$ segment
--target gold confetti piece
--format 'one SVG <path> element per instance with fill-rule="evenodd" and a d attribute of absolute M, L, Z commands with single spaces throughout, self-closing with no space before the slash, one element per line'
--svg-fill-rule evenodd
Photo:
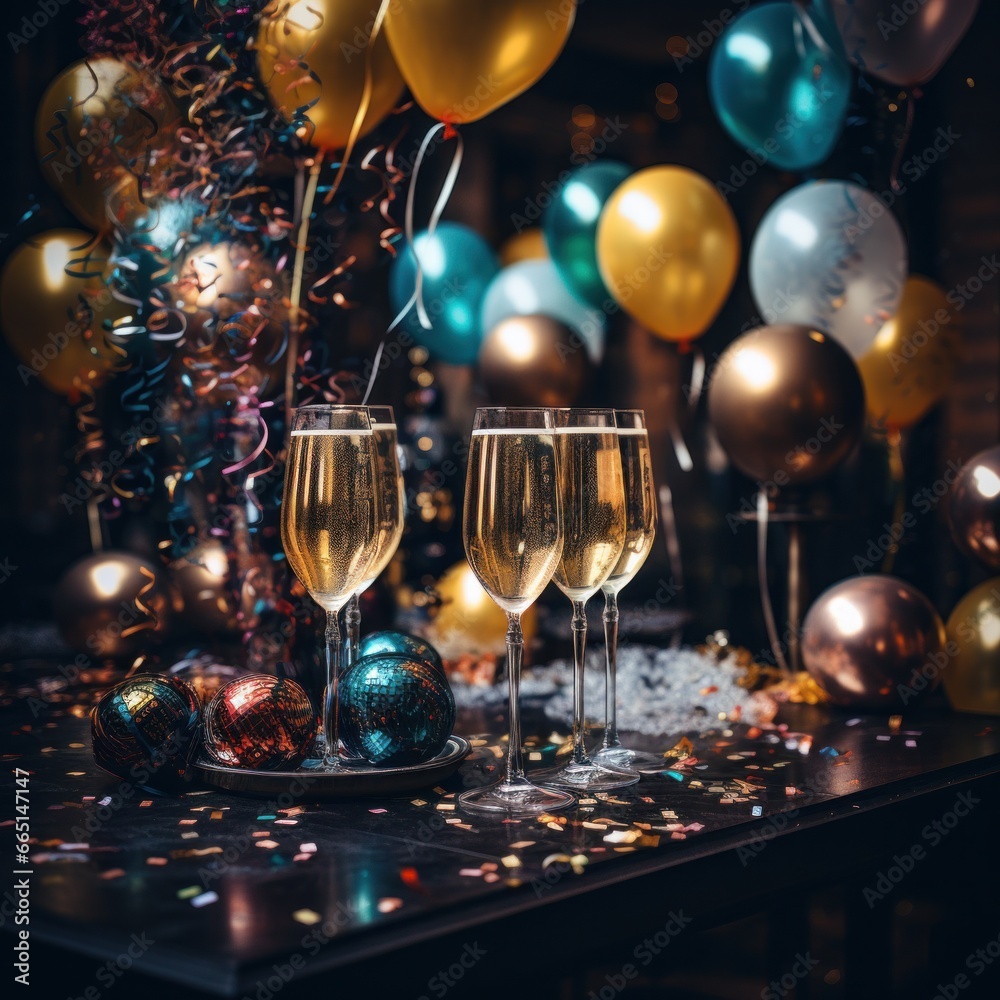
<path fill-rule="evenodd" d="M 519 857 L 513 854 L 501 858 L 500 861 L 506 868 L 515 868 L 521 866 L 521 861 Z"/>
<path fill-rule="evenodd" d="M 69 748 L 78 749 L 84 748 L 85 745 L 83 743 L 76 742 L 68 744 Z"/>
<path fill-rule="evenodd" d="M 411 804 L 420 807 L 427 805 L 427 801 L 422 799 L 415 799 L 411 800 Z"/>
<path fill-rule="evenodd" d="M 197 832 L 189 831 L 181 834 L 181 839 L 195 839 L 199 838 L 199 834 Z"/>
<path fill-rule="evenodd" d="M 439 795 L 445 795 L 445 789 L 440 786 L 434 786 L 433 791 Z"/>
<path fill-rule="evenodd" d="M 126 873 L 124 869 L 116 868 L 103 872 L 100 877 L 104 880 L 112 880 L 124 876 Z"/>
<path fill-rule="evenodd" d="M 490 862 L 485 862 L 481 864 L 480 869 L 485 872 L 492 871 L 496 871 L 499 867 L 496 863 Z M 514 847 L 518 845 L 510 845 Z"/>
<path fill-rule="evenodd" d="M 269 831 L 252 831 L 251 837 L 257 839 L 267 837 L 270 835 Z"/>
<path fill-rule="evenodd" d="M 221 820 L 223 817 L 223 812 L 218 810 L 213 810 L 210 815 L 210 820 Z"/>
<path fill-rule="evenodd" d="M 312 925 L 318 923 L 322 920 L 322 915 L 313 910 L 305 908 L 294 911 L 292 915 L 294 920 L 305 925 Z"/>
<path fill-rule="evenodd" d="M 153 806 L 153 800 L 142 800 L 139 804 L 140 808 L 147 808 Z"/>
<path fill-rule="evenodd" d="M 259 840 L 256 844 L 257 848 L 272 849 L 277 848 L 280 844 L 276 841 L 270 840 Z"/>
<path fill-rule="evenodd" d="M 69 776 L 84 776 L 86 772 L 82 771 L 71 771 L 65 773 Z"/>
<path fill-rule="evenodd" d="M 546 824 L 547 827 L 553 831 L 562 833 L 564 828 L 556 822 L 551 822 Z"/>
<path fill-rule="evenodd" d="M 615 830 L 602 837 L 605 842 L 614 844 L 621 843 L 632 843 L 638 835 L 632 831 Z"/>
<path fill-rule="evenodd" d="M 149 857 L 145 860 L 147 865 L 156 866 L 163 866 L 167 864 L 168 860 L 162 857 Z"/>
<path fill-rule="evenodd" d="M 607 829 L 607 825 L 602 823 L 583 821 L 581 825 L 583 828 L 593 830 L 603 831 Z"/>
<path fill-rule="evenodd" d="M 452 817 L 446 818 L 445 823 L 449 825 L 461 825 L 462 822 L 460 817 Z"/>
<path fill-rule="evenodd" d="M 637 849 L 632 846 L 624 846 L 620 847 L 615 847 L 614 850 L 617 853 L 627 853 L 633 852 Z"/>
<path fill-rule="evenodd" d="M 511 849 L 523 849 L 534 845 L 537 842 L 530 840 L 522 840 L 510 844 Z"/>
<path fill-rule="evenodd" d="M 470 831 L 474 829 L 471 825 L 460 822 L 456 824 L 457 828 L 464 830 Z"/>
<path fill-rule="evenodd" d="M 176 895 L 179 899 L 184 900 L 192 898 L 198 895 L 202 891 L 200 885 L 193 885 L 177 891 Z"/>
<path fill-rule="evenodd" d="M 543 756 L 539 751 L 533 751 L 528 754 L 528 761 L 538 761 L 542 760 Z"/>
<path fill-rule="evenodd" d="M 481 747 L 487 745 L 488 740 L 484 739 L 473 739 L 469 741 L 472 748 L 476 748 Z"/>
<path fill-rule="evenodd" d="M 390 913 L 402 907 L 404 902 L 401 899 L 393 897 L 386 897 L 379 900 L 377 906 L 378 912 L 385 914 Z"/>
<path fill-rule="evenodd" d="M 487 872 L 483 878 L 484 882 L 488 883 L 492 883 L 496 882 L 500 880 L 500 876 L 492 872 Z"/>
<path fill-rule="evenodd" d="M 436 805 L 436 809 L 440 811 L 455 811 L 455 805 L 451 803 L 445 803 L 441 802 Z"/>
<path fill-rule="evenodd" d="M 582 798 L 578 801 L 580 805 L 592 805 L 596 804 L 597 800 L 592 798 Z"/>
<path fill-rule="evenodd" d="M 179 821 L 179 825 L 193 825 L 197 823 L 197 819 L 182 819 Z"/>

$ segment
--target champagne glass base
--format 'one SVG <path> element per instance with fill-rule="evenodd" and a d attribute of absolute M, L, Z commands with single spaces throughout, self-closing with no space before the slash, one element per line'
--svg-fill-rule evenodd
<path fill-rule="evenodd" d="M 536 773 L 535 777 L 546 785 L 551 785 L 579 792 L 590 792 L 611 790 L 631 785 L 641 780 L 639 773 L 628 768 L 616 764 L 613 768 L 598 765 L 592 762 L 582 764 L 571 762 L 556 770 Z"/>
<path fill-rule="evenodd" d="M 668 765 L 664 757 L 641 751 L 636 751 L 620 746 L 603 748 L 592 755 L 592 759 L 596 764 L 614 769 L 639 770 L 665 769 Z"/>
<path fill-rule="evenodd" d="M 568 792 L 539 787 L 525 780 L 520 782 L 508 783 L 503 781 L 486 787 L 469 790 L 459 795 L 458 802 L 463 811 L 486 815 L 526 816 L 567 808 L 576 802 L 575 796 Z"/>

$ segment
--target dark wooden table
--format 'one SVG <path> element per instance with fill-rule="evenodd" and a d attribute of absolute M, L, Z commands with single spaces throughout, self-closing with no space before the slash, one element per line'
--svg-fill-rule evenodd
<path fill-rule="evenodd" d="M 489 737 L 444 787 L 393 799 L 317 804 L 303 798 L 282 806 L 197 788 L 176 798 L 148 794 L 99 771 L 91 758 L 86 710 L 100 686 L 56 683 L 38 667 L 22 666 L 2 674 L 4 768 L 30 771 L 31 923 L 35 979 L 72 969 L 72 997 L 109 997 L 122 972 L 143 985 L 117 996 L 200 995 L 191 991 L 255 998 L 315 996 L 324 984 L 381 984 L 376 995 L 439 996 L 462 980 L 470 995 L 491 996 L 528 976 L 540 984 L 574 969 L 605 963 L 623 984 L 690 933 L 756 909 L 787 912 L 784 953 L 791 959 L 805 932 L 788 901 L 811 885 L 847 880 L 875 888 L 887 861 L 917 845 L 932 853 L 934 822 L 995 826 L 1000 778 L 1000 721 L 949 713 L 943 706 L 910 712 L 892 729 L 888 717 L 788 707 L 778 729 L 754 730 L 724 722 L 692 740 L 691 760 L 614 794 L 601 795 L 555 817 L 502 822 L 463 815 L 454 804 L 457 791 L 492 777 L 502 749 Z M 14 792 L 5 790 L 0 814 L 7 857 L 12 857 Z M 459 729 L 467 734 L 503 728 L 495 718 L 463 718 Z M 877 906 L 860 907 L 861 935 L 880 933 Z M 677 744 L 677 734 L 644 745 L 665 750 Z M 536 732 L 549 731 L 529 713 Z M 3 929 L 13 927 L 5 907 Z"/>

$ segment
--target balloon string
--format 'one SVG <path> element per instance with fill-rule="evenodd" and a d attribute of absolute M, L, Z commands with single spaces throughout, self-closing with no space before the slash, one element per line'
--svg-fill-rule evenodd
<path fill-rule="evenodd" d="M 426 330 L 431 329 L 431 322 L 424 305 L 422 293 L 423 272 L 414 244 L 414 206 L 419 172 L 431 143 L 439 131 L 444 130 L 446 135 L 450 126 L 444 122 L 438 122 L 431 127 L 424 136 L 415 159 L 404 212 L 404 236 L 414 256 L 416 275 L 414 291 L 387 328 L 386 335 L 398 326 L 415 305 L 420 326 Z M 434 233 L 454 188 L 463 158 L 464 146 L 461 135 L 452 128 L 456 144 L 451 163 L 436 202 L 430 216 L 426 231 L 429 236 Z M 384 335 L 378 346 L 363 401 L 367 402 L 375 383 L 386 341 Z"/>
<path fill-rule="evenodd" d="M 688 400 L 688 412 L 693 413 L 696 409 L 703 390 L 706 371 L 706 362 L 704 353 L 700 346 L 694 345 L 692 349 L 692 370 L 690 382 L 690 390 Z"/>
<path fill-rule="evenodd" d="M 372 52 L 390 4 L 391 0 L 381 0 L 366 46 L 364 84 L 360 101 L 351 128 L 344 152 L 332 185 L 324 199 L 324 204 L 330 205 L 340 185 L 367 115 L 373 91 Z"/>
<path fill-rule="evenodd" d="M 798 20 L 795 25 L 796 43 L 800 56 L 804 56 L 800 43 L 800 32 L 803 27 L 814 43 L 825 55 L 829 56 L 833 54 L 830 47 L 816 25 L 802 0 L 793 0 L 793 6 L 798 16 Z"/>
<path fill-rule="evenodd" d="M 769 641 L 776 662 L 783 673 L 788 674 L 789 669 L 780 644 L 770 596 L 767 573 L 767 539 L 768 517 L 768 500 L 766 492 L 762 490 L 757 494 L 757 516 L 758 534 L 757 557 L 758 579 L 762 609 Z"/>
<path fill-rule="evenodd" d="M 913 128 L 915 112 L 915 102 L 920 93 L 915 89 L 908 94 L 905 122 L 903 131 L 893 162 L 890 177 L 890 185 L 893 193 L 900 193 L 902 187 L 898 176 Z"/>
<path fill-rule="evenodd" d="M 671 417 L 669 428 L 673 447 L 678 464 L 683 472 L 690 472 L 693 468 L 693 461 L 689 450 L 684 439 L 682 432 L 675 418 Z"/>
<path fill-rule="evenodd" d="M 308 241 L 310 224 L 323 158 L 322 151 L 318 151 L 312 163 L 300 213 L 290 301 L 290 319 L 291 325 L 285 376 L 285 399 L 286 415 L 290 413 L 295 401 L 295 376 L 298 357 L 300 330 L 300 305 L 305 258 Z M 289 428 L 291 421 L 286 419 L 286 423 Z M 300 176 L 303 168 L 300 164 Z"/>
<path fill-rule="evenodd" d="M 905 472 L 901 447 L 901 434 L 899 428 L 889 428 L 887 434 L 888 459 L 891 482 L 894 496 L 893 513 L 893 523 L 901 526 L 905 513 Z M 899 546 L 899 542 L 894 542 L 886 549 L 881 570 L 883 574 L 891 573 Z"/>

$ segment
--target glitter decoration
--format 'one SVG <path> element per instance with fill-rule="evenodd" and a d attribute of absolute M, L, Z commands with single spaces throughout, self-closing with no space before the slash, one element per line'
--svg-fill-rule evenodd
<path fill-rule="evenodd" d="M 140 674 L 118 683 L 102 697 L 91 713 L 92 748 L 95 761 L 103 769 L 119 777 L 134 781 L 141 787 L 177 787 L 187 778 L 189 761 L 197 744 L 201 711 L 197 695 L 190 685 L 179 679 L 150 674 Z"/>
<path fill-rule="evenodd" d="M 415 764 L 432 759 L 445 745 L 454 725 L 456 711 L 454 698 L 444 673 L 422 662 L 403 656 L 377 655 L 359 659 L 341 681 L 340 737 L 348 751 L 374 764 L 393 766 Z"/>
<path fill-rule="evenodd" d="M 381 655 L 398 655 L 421 661 L 444 673 L 444 667 L 441 657 L 435 648 L 419 637 L 404 632 L 387 630 L 372 633 L 361 639 L 358 648 L 358 659 Z"/>
<path fill-rule="evenodd" d="M 316 717 L 305 690 L 293 680 L 262 674 L 252 674 L 232 681 L 220 690 L 205 711 L 205 747 L 211 758 L 221 765 L 256 770 L 294 769 L 303 759 L 316 731 Z"/>

